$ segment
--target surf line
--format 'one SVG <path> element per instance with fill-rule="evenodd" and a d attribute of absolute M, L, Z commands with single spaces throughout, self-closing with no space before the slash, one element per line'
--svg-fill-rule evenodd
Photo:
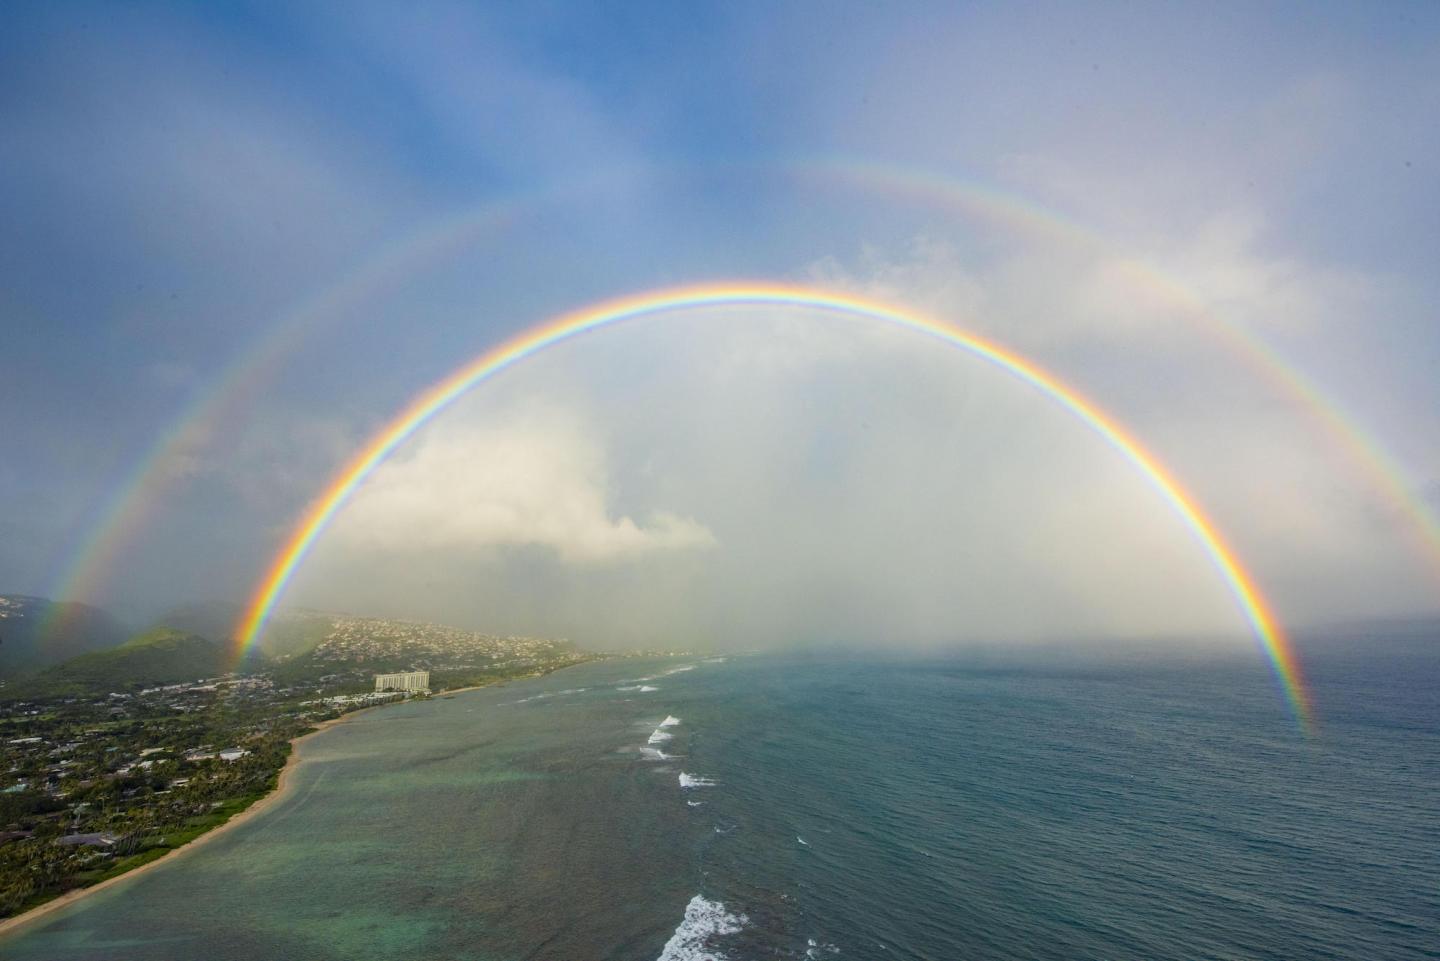
<path fill-rule="evenodd" d="M 921 334 L 980 358 L 1027 384 L 1076 417 L 1124 457 L 1159 494 L 1195 536 L 1228 589 L 1270 664 L 1282 693 L 1303 733 L 1312 731 L 1313 711 L 1296 653 L 1256 583 L 1210 519 L 1173 474 L 1114 418 L 1040 366 L 1007 348 L 955 326 L 909 310 L 850 294 L 797 285 L 734 282 L 653 290 L 584 307 L 533 326 L 467 363 L 421 392 L 359 450 L 309 505 L 261 576 L 234 631 L 237 661 L 245 656 L 261 637 L 277 602 L 322 532 L 368 476 L 420 428 L 475 386 L 524 359 L 561 342 L 623 322 L 663 313 L 724 306 L 772 306 L 806 308 L 885 323 Z"/>

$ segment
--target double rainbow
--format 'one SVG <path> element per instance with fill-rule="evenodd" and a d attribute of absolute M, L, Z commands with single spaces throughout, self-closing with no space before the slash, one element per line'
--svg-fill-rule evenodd
<path fill-rule="evenodd" d="M 357 304 L 433 263 L 443 262 L 479 238 L 497 240 L 515 224 L 556 203 L 587 197 L 594 187 L 658 171 L 615 170 L 587 179 L 540 187 L 444 215 L 386 243 L 334 281 L 319 288 L 279 318 L 255 344 L 178 411 L 176 419 L 113 486 L 47 595 L 57 598 L 96 601 L 104 596 L 129 546 L 166 504 L 167 469 L 177 451 L 223 431 L 222 420 L 241 414 L 301 341 L 340 319 Z M 798 185 L 834 184 L 863 191 L 888 200 L 993 223 L 1020 236 L 1032 235 L 1125 261 L 1127 279 L 1187 317 L 1320 427 L 1363 473 L 1374 492 L 1389 501 L 1396 516 L 1407 519 L 1406 531 L 1415 539 L 1435 574 L 1440 577 L 1440 518 L 1426 504 L 1404 468 L 1371 431 L 1260 337 L 1211 310 L 1197 292 L 1153 265 L 1130 258 L 1111 240 L 1060 212 L 982 182 L 933 171 L 841 157 L 814 157 L 752 164 L 725 162 L 660 172 L 670 175 L 722 173 L 729 169 L 790 176 Z"/>
<path fill-rule="evenodd" d="M 944 323 L 858 296 L 797 286 L 737 283 L 686 287 L 649 292 L 586 307 L 538 325 L 479 356 L 421 393 L 362 448 L 312 503 L 268 567 L 236 627 L 237 655 L 243 657 L 256 644 L 282 594 L 318 537 L 367 477 L 413 434 L 475 385 L 533 354 L 574 337 L 621 322 L 665 312 L 720 306 L 763 305 L 810 308 L 878 321 L 914 331 L 983 359 L 1031 386 L 1073 414 L 1125 457 L 1171 506 L 1203 546 L 1267 656 L 1286 699 L 1303 730 L 1310 727 L 1312 712 L 1296 655 L 1256 585 L 1213 524 L 1173 475 L 1116 421 L 1070 387 L 1026 359 L 998 345 Z"/>

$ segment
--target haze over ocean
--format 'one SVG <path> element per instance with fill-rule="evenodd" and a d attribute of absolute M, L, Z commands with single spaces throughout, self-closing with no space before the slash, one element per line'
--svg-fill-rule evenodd
<path fill-rule="evenodd" d="M 283 803 L 210 845 L 53 917 L 4 944 L 6 959 L 394 959 L 595 959 L 806 958 L 1415 959 L 1440 957 L 1440 818 L 1432 793 L 1440 777 L 1440 660 L 1421 644 L 1397 642 L 1317 648 L 1309 661 L 1322 730 L 1302 737 L 1259 659 L 1062 659 L 1045 667 L 1008 660 L 772 655 L 594 663 L 534 681 L 372 711 L 304 743 L 293 788 Z"/>

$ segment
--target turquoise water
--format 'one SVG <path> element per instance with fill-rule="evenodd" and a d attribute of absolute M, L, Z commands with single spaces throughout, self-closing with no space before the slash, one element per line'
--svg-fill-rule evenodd
<path fill-rule="evenodd" d="M 370 712 L 304 743 L 292 793 L 269 812 L 199 850 L 57 915 L 0 946 L 6 959 L 519 959 L 996 958 L 1440 958 L 1440 673 L 1435 655 L 1414 646 L 1382 655 L 1316 657 L 1311 668 L 1324 727 L 1310 740 L 1298 734 L 1264 669 L 1255 661 L 1018 665 L 774 656 L 598 663 L 523 683 Z"/>

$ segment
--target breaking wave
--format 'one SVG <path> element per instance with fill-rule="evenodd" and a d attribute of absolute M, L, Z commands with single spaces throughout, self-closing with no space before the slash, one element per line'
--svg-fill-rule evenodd
<path fill-rule="evenodd" d="M 725 957 L 710 944 L 715 938 L 739 932 L 747 922 L 746 916 L 728 913 L 723 903 L 707 900 L 697 893 L 686 907 L 684 919 L 666 944 L 658 961 L 726 961 Z"/>
<path fill-rule="evenodd" d="M 676 726 L 681 723 L 680 719 L 672 715 L 668 715 L 654 730 L 650 735 L 647 742 L 652 745 L 665 742 L 673 739 L 673 734 L 665 729 Z"/>
<path fill-rule="evenodd" d="M 712 779 L 690 775 L 682 771 L 678 776 L 680 786 L 684 789 L 697 788 L 714 786 L 718 783 Z"/>
<path fill-rule="evenodd" d="M 502 706 L 515 705 L 548 698 L 581 693 L 585 692 L 587 688 L 575 688 L 551 692 L 543 692 L 511 702 L 503 702 Z"/>
<path fill-rule="evenodd" d="M 654 730 L 647 739 L 647 746 L 641 748 L 642 755 L 651 760 L 668 760 L 674 757 L 665 753 L 654 745 L 662 744 L 673 739 L 674 735 L 665 729 L 678 725 L 681 719 L 668 715 Z"/>

